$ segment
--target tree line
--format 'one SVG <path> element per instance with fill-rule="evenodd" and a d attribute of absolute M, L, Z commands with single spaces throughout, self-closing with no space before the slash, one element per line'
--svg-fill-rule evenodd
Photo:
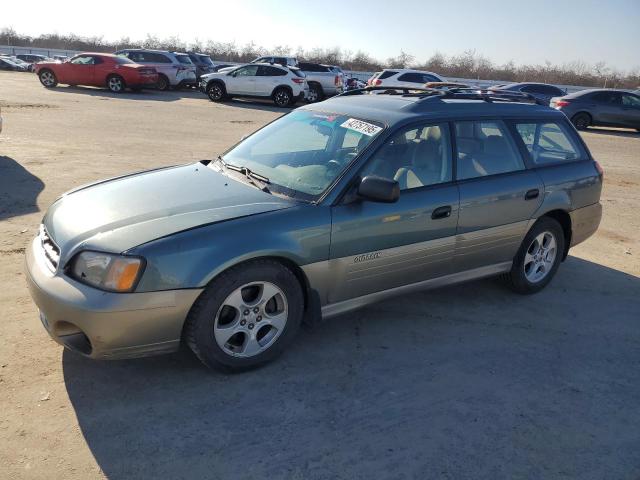
<path fill-rule="evenodd" d="M 339 47 L 304 49 L 282 45 L 267 49 L 253 42 L 239 45 L 234 42 L 204 41 L 197 39 L 193 42 L 187 43 L 177 37 L 160 38 L 149 35 L 143 41 L 124 37 L 116 41 L 109 41 L 100 36 L 84 37 L 72 34 L 47 33 L 36 37 L 20 34 L 11 28 L 3 28 L 0 32 L 0 45 L 85 51 L 111 52 L 126 48 L 146 48 L 176 51 L 196 51 L 210 55 L 214 60 L 234 62 L 248 62 L 264 54 L 293 55 L 300 60 L 341 66 L 345 70 L 362 71 L 378 71 L 384 68 L 414 68 L 432 71 L 446 77 L 452 77 L 483 80 L 526 81 L 571 85 L 634 89 L 640 87 L 640 66 L 626 73 L 608 66 L 603 62 L 591 65 L 578 61 L 557 65 L 547 61 L 542 65 L 517 64 L 512 60 L 500 66 L 472 49 L 457 55 L 447 55 L 436 52 L 426 61 L 416 60 L 414 56 L 401 51 L 399 55 L 382 61 L 363 51 L 353 51 Z"/>

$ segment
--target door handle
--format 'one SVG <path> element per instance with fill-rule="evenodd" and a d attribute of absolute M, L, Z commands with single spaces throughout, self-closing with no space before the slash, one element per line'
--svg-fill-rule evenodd
<path fill-rule="evenodd" d="M 539 195 L 539 189 L 532 189 L 527 191 L 524 198 L 526 199 L 524 200 L 531 200 L 537 198 Z"/>
<path fill-rule="evenodd" d="M 441 219 L 450 217 L 452 209 L 451 206 L 442 206 L 433 210 L 431 217 L 433 219 Z"/>

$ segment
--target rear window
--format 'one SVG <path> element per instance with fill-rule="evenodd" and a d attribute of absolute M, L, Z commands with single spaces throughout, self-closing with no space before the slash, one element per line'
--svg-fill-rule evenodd
<path fill-rule="evenodd" d="M 176 57 L 180 63 L 185 64 L 192 65 L 193 63 L 189 57 L 188 55 L 184 54 L 178 55 L 180 54 L 175 54 Z"/>
<path fill-rule="evenodd" d="M 297 68 L 289 67 L 289 69 L 292 73 L 298 77 L 303 78 L 307 77 L 306 76 L 301 70 Z"/>
<path fill-rule="evenodd" d="M 385 79 L 397 74 L 398 73 L 397 71 L 385 70 L 376 78 L 381 80 L 384 79 Z"/>
<path fill-rule="evenodd" d="M 527 122 L 525 123 L 516 123 L 516 128 L 519 134 L 526 146 L 533 162 L 537 165 L 549 164 L 567 161 L 572 161 L 580 159 L 582 152 L 578 144 L 561 124 L 554 122 Z"/>
<path fill-rule="evenodd" d="M 197 55 L 198 59 L 203 63 L 208 64 L 206 65 L 212 66 L 214 65 L 213 62 L 209 56 L 205 55 Z"/>

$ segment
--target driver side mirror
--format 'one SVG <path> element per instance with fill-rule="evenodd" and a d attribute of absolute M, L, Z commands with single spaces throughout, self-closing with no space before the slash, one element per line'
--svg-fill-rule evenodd
<path fill-rule="evenodd" d="M 385 203 L 394 203 L 399 199 L 400 191 L 399 183 L 397 181 L 377 176 L 366 176 L 361 181 L 357 190 L 358 195 L 363 198 L 371 201 Z"/>

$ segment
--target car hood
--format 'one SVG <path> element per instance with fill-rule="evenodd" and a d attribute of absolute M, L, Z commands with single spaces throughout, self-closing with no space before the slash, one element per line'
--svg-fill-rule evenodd
<path fill-rule="evenodd" d="M 249 185 L 225 176 L 200 163 L 147 171 L 107 180 L 82 187 L 67 193 L 54 202 L 45 215 L 43 222 L 50 236 L 60 249 L 61 263 L 65 262 L 80 249 L 91 249 L 110 252 L 122 252 L 144 243 L 181 231 L 204 225 L 281 209 L 296 205 L 295 201 L 274 196 Z"/>

